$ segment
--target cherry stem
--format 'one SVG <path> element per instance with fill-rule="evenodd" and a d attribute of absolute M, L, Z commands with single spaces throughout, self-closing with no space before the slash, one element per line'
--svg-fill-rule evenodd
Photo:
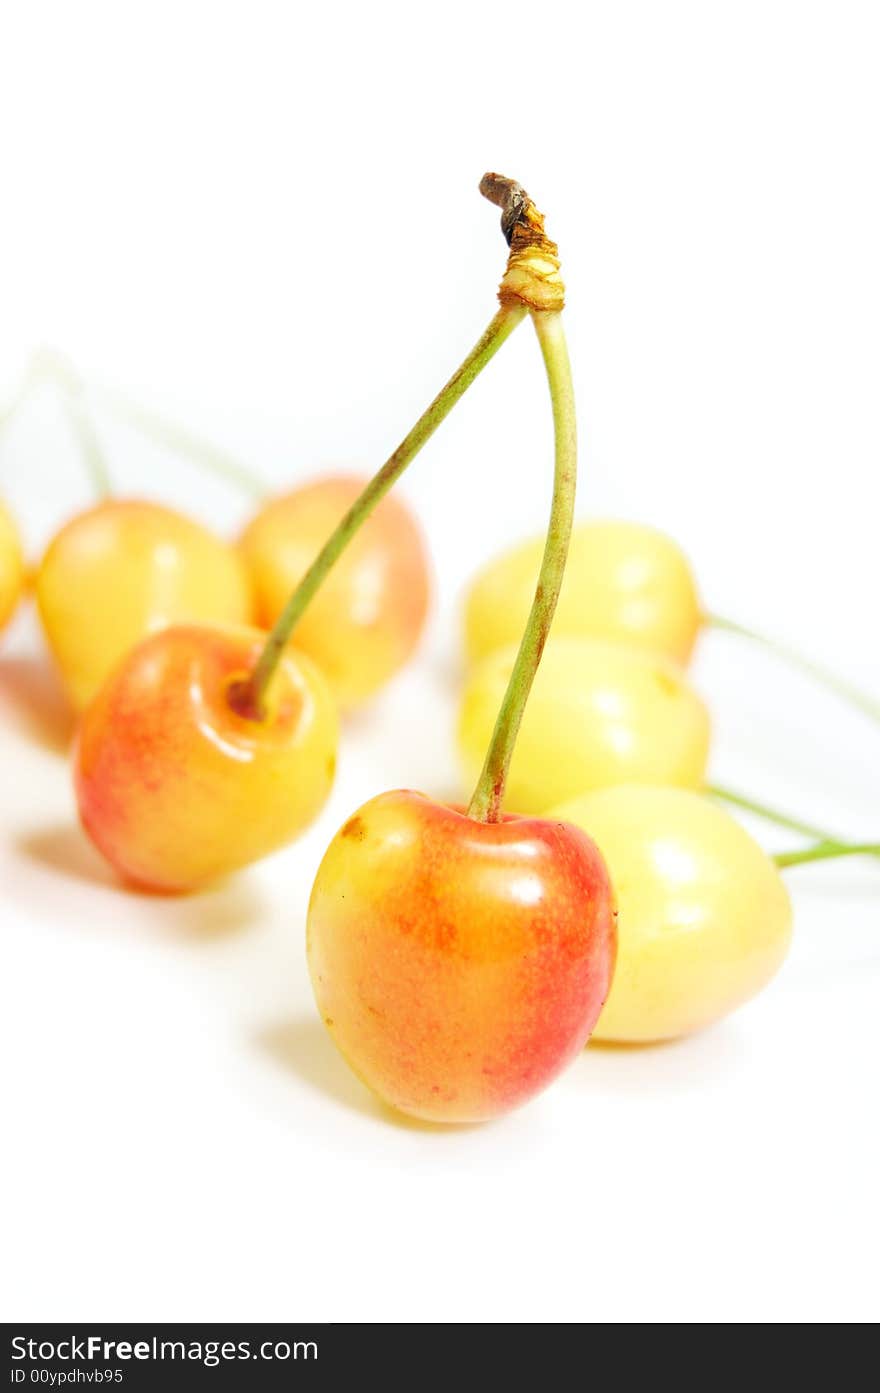
<path fill-rule="evenodd" d="M 97 496 L 102 500 L 112 495 L 113 490 L 105 455 L 99 440 L 87 401 L 86 388 L 82 378 L 68 358 L 52 348 L 44 347 L 35 351 L 30 360 L 13 411 L 33 387 L 48 382 L 53 383 L 59 391 L 84 465 L 92 481 Z"/>
<path fill-rule="evenodd" d="M 826 842 L 838 841 L 835 835 L 810 823 L 805 822 L 793 816 L 770 807 L 725 786 L 714 784 L 706 787 L 705 792 L 711 796 L 787 829 L 792 830 L 817 841 Z"/>
<path fill-rule="evenodd" d="M 36 383 L 36 377 L 32 365 L 29 364 L 13 393 L 0 409 L 0 437 L 11 424 L 30 395 Z"/>
<path fill-rule="evenodd" d="M 264 482 L 247 466 L 230 453 L 174 422 L 140 405 L 112 388 L 90 383 L 90 390 L 116 418 L 136 430 L 159 446 L 184 456 L 208 471 L 227 480 L 257 498 L 264 497 L 268 490 Z M 35 353 L 30 370 L 31 376 L 52 380 L 69 398 L 75 394 L 84 395 L 86 385 L 68 357 L 52 348 L 44 348 Z"/>
<path fill-rule="evenodd" d="M 231 453 L 196 434 L 185 427 L 135 402 L 111 388 L 101 386 L 94 389 L 109 411 L 125 424 L 133 428 L 159 446 L 186 457 L 202 468 L 224 479 L 258 499 L 264 497 L 268 491 L 266 483 L 252 470 Z"/>
<path fill-rule="evenodd" d="M 738 636 L 759 645 L 807 675 L 861 711 L 871 719 L 880 723 L 880 699 L 862 691 L 787 643 L 783 643 L 717 614 L 705 615 L 706 623 L 715 628 Z"/>
<path fill-rule="evenodd" d="M 880 855 L 880 843 L 851 844 L 828 840 L 824 840 L 803 850 L 777 854 L 772 858 L 778 867 L 782 869 L 817 861 L 852 856 L 868 856 L 875 857 Z"/>
<path fill-rule="evenodd" d="M 113 490 L 105 455 L 96 432 L 93 417 L 88 409 L 82 384 L 72 382 L 65 386 L 65 405 L 69 420 L 78 445 L 81 457 L 99 499 L 104 500 L 112 495 Z"/>
<path fill-rule="evenodd" d="M 782 812 L 726 787 L 715 784 L 706 787 L 706 794 L 760 817 L 764 820 L 801 834 L 819 843 L 831 845 L 846 845 L 844 841 L 835 834 Z M 876 852 L 865 851 L 866 855 L 880 855 L 880 849 Z"/>
<path fill-rule="evenodd" d="M 525 316 L 525 309 L 518 304 L 500 308 L 478 342 L 390 457 L 373 477 L 342 519 L 296 587 L 270 633 L 250 677 L 237 684 L 229 697 L 240 714 L 259 720 L 264 710 L 265 694 L 292 634 L 305 609 L 346 546 L 490 360 Z"/>
<path fill-rule="evenodd" d="M 555 438 L 555 467 L 552 506 L 542 562 L 533 602 L 482 770 L 467 813 L 479 821 L 498 822 L 510 764 L 524 711 L 547 639 L 562 584 L 573 522 L 576 485 L 576 427 L 574 393 L 561 311 L 532 310 L 532 317 L 544 358 L 552 402 Z"/>

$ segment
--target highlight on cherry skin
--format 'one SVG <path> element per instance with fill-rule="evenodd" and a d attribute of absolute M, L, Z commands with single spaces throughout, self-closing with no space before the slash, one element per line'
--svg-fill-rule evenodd
<path fill-rule="evenodd" d="M 427 1122 L 464 1123 L 491 1118 L 522 1104 L 546 1086 L 584 1047 L 607 995 L 613 971 L 616 938 L 612 889 L 602 857 L 585 833 L 565 822 L 505 815 L 498 822 L 481 822 L 413 791 L 388 792 L 366 803 L 335 835 L 318 870 L 308 910 L 307 955 L 318 1009 L 333 1039 L 355 1073 L 384 1103 Z"/>
<path fill-rule="evenodd" d="M 22 548 L 17 527 L 11 514 L 4 503 L 0 500 L 0 629 L 4 628 L 11 619 L 16 609 L 25 587 L 25 568 Z"/>
<path fill-rule="evenodd" d="M 640 782 L 696 788 L 703 786 L 710 744 L 710 722 L 707 708 L 675 663 L 665 657 L 621 644 L 556 634 L 554 629 L 543 654 L 513 754 L 507 787 L 511 805 L 526 813 L 542 813 L 559 802 L 587 791 L 623 782 Z M 515 648 L 509 647 L 487 655 L 468 674 L 459 709 L 458 744 L 464 776 L 472 782 L 479 770 L 514 660 Z"/>
<path fill-rule="evenodd" d="M 409 510 L 396 497 L 386 496 L 361 526 L 297 623 L 291 642 L 294 648 L 309 655 L 322 669 L 341 708 L 346 709 L 365 701 L 384 685 L 407 660 L 418 642 L 427 614 L 430 587 L 428 559 L 421 531 Z M 367 479 L 341 474 L 319 478 L 268 502 L 248 525 L 241 538 L 241 549 L 254 580 L 258 622 L 269 629 L 279 616 L 291 594 L 324 543 L 363 489 Z"/>
<path fill-rule="evenodd" d="M 685 790 L 632 785 L 602 790 L 558 805 L 551 814 L 576 824 L 594 838 L 605 859 L 616 891 L 618 910 L 618 959 L 612 988 L 594 1033 L 594 1039 L 612 1042 L 645 1043 L 684 1036 L 720 1020 L 760 992 L 780 969 L 790 946 L 793 910 L 776 864 L 732 817 L 700 794 Z"/>
<path fill-rule="evenodd" d="M 149 501 L 109 499 L 74 517 L 57 533 L 44 554 L 36 575 L 36 596 L 44 633 L 67 692 L 75 708 L 83 709 L 118 662 L 143 636 L 176 622 L 196 622 L 246 625 L 253 621 L 253 604 L 249 577 L 237 550 L 206 528 L 173 510 Z"/>
<path fill-rule="evenodd" d="M 554 634 L 617 640 L 667 656 L 684 665 L 690 658 L 703 617 L 691 564 L 677 543 L 658 529 L 632 522 L 593 519 L 574 526 L 562 588 L 554 620 Z M 517 640 L 531 603 L 544 545 L 542 538 L 534 538 L 508 549 L 482 568 L 467 591 L 464 612 L 464 632 L 467 657 L 473 663 Z"/>
<path fill-rule="evenodd" d="M 305 655 L 284 654 L 269 687 L 260 718 L 236 710 L 235 689 L 252 670 L 266 638 L 260 630 L 176 625 L 162 630 L 139 643 L 115 670 L 81 718 L 74 753 L 74 782 L 80 818 L 93 843 L 122 878 L 142 888 L 166 892 L 190 891 L 264 856 L 295 838 L 318 815 L 334 779 L 338 731 L 336 707 L 321 674 Z"/>

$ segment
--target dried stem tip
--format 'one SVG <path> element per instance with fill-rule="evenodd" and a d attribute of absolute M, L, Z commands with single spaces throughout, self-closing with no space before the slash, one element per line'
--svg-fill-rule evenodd
<path fill-rule="evenodd" d="M 499 289 L 499 300 L 503 304 L 520 303 L 530 310 L 560 311 L 564 305 L 564 286 L 561 276 L 557 245 L 548 238 L 544 231 L 544 218 L 520 184 L 497 173 L 486 173 L 480 183 L 480 193 L 502 209 L 501 227 L 510 248 L 507 268 Z"/>

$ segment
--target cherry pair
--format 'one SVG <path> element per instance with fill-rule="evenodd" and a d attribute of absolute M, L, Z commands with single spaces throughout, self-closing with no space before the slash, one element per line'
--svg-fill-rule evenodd
<path fill-rule="evenodd" d="M 319 1009 L 345 1056 L 380 1096 L 411 1113 L 437 1120 L 473 1120 L 502 1112 L 541 1089 L 586 1043 L 611 986 L 616 940 L 613 877 L 621 895 L 622 965 L 599 1029 L 607 1038 L 659 1038 L 703 1025 L 762 986 L 784 956 L 790 930 L 789 904 L 775 866 L 728 817 L 694 794 L 622 787 L 538 818 L 505 816 L 500 809 L 508 778 L 524 811 L 630 775 L 695 785 L 702 781 L 708 738 L 706 715 L 669 658 L 564 637 L 550 644 L 526 722 L 523 717 L 559 597 L 572 527 L 575 475 L 574 403 L 561 319 L 563 292 L 556 252 L 532 203 L 518 186 L 493 174 L 480 186 L 501 208 L 510 254 L 497 314 L 479 343 L 385 466 L 349 508 L 315 558 L 313 530 L 297 552 L 284 508 L 268 509 L 246 532 L 242 550 L 256 579 L 261 618 L 275 626 L 267 639 L 240 627 L 171 626 L 145 639 L 102 681 L 81 722 L 74 768 L 81 816 L 97 845 L 128 878 L 153 889 L 185 890 L 286 842 L 314 816 L 329 790 L 335 756 L 336 714 L 320 665 L 344 702 L 374 690 L 411 648 L 425 608 L 414 603 L 384 654 L 355 655 L 361 685 L 347 673 L 344 640 L 320 621 L 319 602 L 338 603 L 331 569 L 362 525 L 389 507 L 384 494 L 524 315 L 532 317 L 547 368 L 557 436 L 551 523 L 537 568 L 537 586 L 518 647 L 490 657 L 466 700 L 461 734 L 478 785 L 466 813 L 402 791 L 371 800 L 336 836 L 319 870 L 309 912 L 308 953 Z M 691 938 L 652 934 L 670 913 L 669 886 L 654 848 L 677 839 L 679 904 L 685 879 L 692 888 Z M 496 647 L 498 602 L 517 591 L 509 576 L 492 604 L 485 580 L 468 607 L 471 650 Z M 696 626 L 687 615 L 651 613 L 634 606 L 655 646 L 686 658 Z M 558 720 L 558 692 L 565 687 L 581 702 L 612 689 L 611 720 Z M 207 549 L 205 553 L 227 579 L 242 565 L 239 555 Z M 568 754 L 566 738 L 593 725 L 593 746 Z M 794 860 L 852 852 L 831 842 Z M 688 590 L 680 567 L 669 566 L 685 610 Z M 320 498 L 313 513 L 325 531 L 340 502 L 322 512 Z M 586 609 L 563 601 L 564 628 Z M 616 622 L 606 598 L 594 611 Z M 288 648 L 290 636 L 318 662 Z M 510 760 L 522 724 L 519 764 Z M 612 559 L 621 534 L 606 536 Z M 286 604 L 279 595 L 299 580 Z"/>

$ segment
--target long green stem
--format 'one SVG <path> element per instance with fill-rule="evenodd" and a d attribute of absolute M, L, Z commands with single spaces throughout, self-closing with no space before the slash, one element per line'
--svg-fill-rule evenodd
<path fill-rule="evenodd" d="M 229 452 L 164 416 L 140 405 L 115 389 L 90 383 L 89 389 L 117 418 L 160 446 L 185 456 L 201 467 L 227 480 L 258 498 L 266 494 L 267 486 L 252 470 Z M 84 385 L 74 365 L 66 355 L 50 348 L 42 348 L 34 357 L 31 370 L 40 377 L 52 381 L 69 396 L 84 390 Z"/>
<path fill-rule="evenodd" d="M 269 635 L 250 677 L 233 688 L 229 696 L 241 714 L 258 719 L 264 710 L 265 694 L 293 631 L 307 606 L 347 544 L 484 368 L 524 317 L 525 309 L 518 305 L 507 305 L 498 311 L 478 342 L 390 457 L 370 481 L 333 532 L 299 583 Z"/>
<path fill-rule="evenodd" d="M 95 392 L 117 418 L 140 432 L 159 446 L 185 456 L 201 467 L 221 477 L 257 498 L 264 497 L 268 490 L 266 483 L 249 467 L 232 454 L 179 424 L 133 401 L 112 389 L 104 387 L 95 387 Z"/>
<path fill-rule="evenodd" d="M 715 784 L 706 787 L 705 792 L 711 796 L 760 817 L 767 821 L 810 838 L 817 843 L 829 845 L 847 845 L 842 838 L 826 830 L 770 807 L 763 803 L 723 786 Z M 863 853 L 880 857 L 880 848 L 874 851 L 867 850 Z"/>
<path fill-rule="evenodd" d="M 59 391 L 85 467 L 92 481 L 96 494 L 102 499 L 109 497 L 113 490 L 107 462 L 96 431 L 94 421 L 88 406 L 85 384 L 74 365 L 65 355 L 49 347 L 42 347 L 33 354 L 27 372 L 28 378 L 35 383 L 51 382 Z"/>
<path fill-rule="evenodd" d="M 790 645 L 776 640 L 727 618 L 714 614 L 704 616 L 707 623 L 713 627 L 746 639 L 764 648 L 821 684 L 880 724 L 880 699 L 861 690 Z"/>
<path fill-rule="evenodd" d="M 778 867 L 785 868 L 817 861 L 852 856 L 868 856 L 875 857 L 880 855 L 880 843 L 853 844 L 830 841 L 823 841 L 802 850 L 778 854 L 772 858 Z"/>
<path fill-rule="evenodd" d="M 31 366 L 29 365 L 12 395 L 0 408 L 0 437 L 6 431 L 29 396 L 35 384 L 35 376 Z"/>
<path fill-rule="evenodd" d="M 562 584 L 573 521 L 576 486 L 576 425 L 573 387 L 561 311 L 533 311 L 532 317 L 544 357 L 553 408 L 555 439 L 555 468 L 552 506 L 544 552 L 535 595 L 486 758 L 467 815 L 482 821 L 498 822 L 511 758 L 527 701 L 541 659 Z"/>
<path fill-rule="evenodd" d="M 65 405 L 70 423 L 76 439 L 84 465 L 91 478 L 97 496 L 101 499 L 109 498 L 113 491 L 109 471 L 104 453 L 97 435 L 93 419 L 86 404 L 84 391 L 81 386 L 65 389 Z"/>
<path fill-rule="evenodd" d="M 716 784 L 706 786 L 705 792 L 714 798 L 719 799 L 770 822 L 820 842 L 833 842 L 841 840 L 830 832 L 766 805 L 729 788 Z"/>

